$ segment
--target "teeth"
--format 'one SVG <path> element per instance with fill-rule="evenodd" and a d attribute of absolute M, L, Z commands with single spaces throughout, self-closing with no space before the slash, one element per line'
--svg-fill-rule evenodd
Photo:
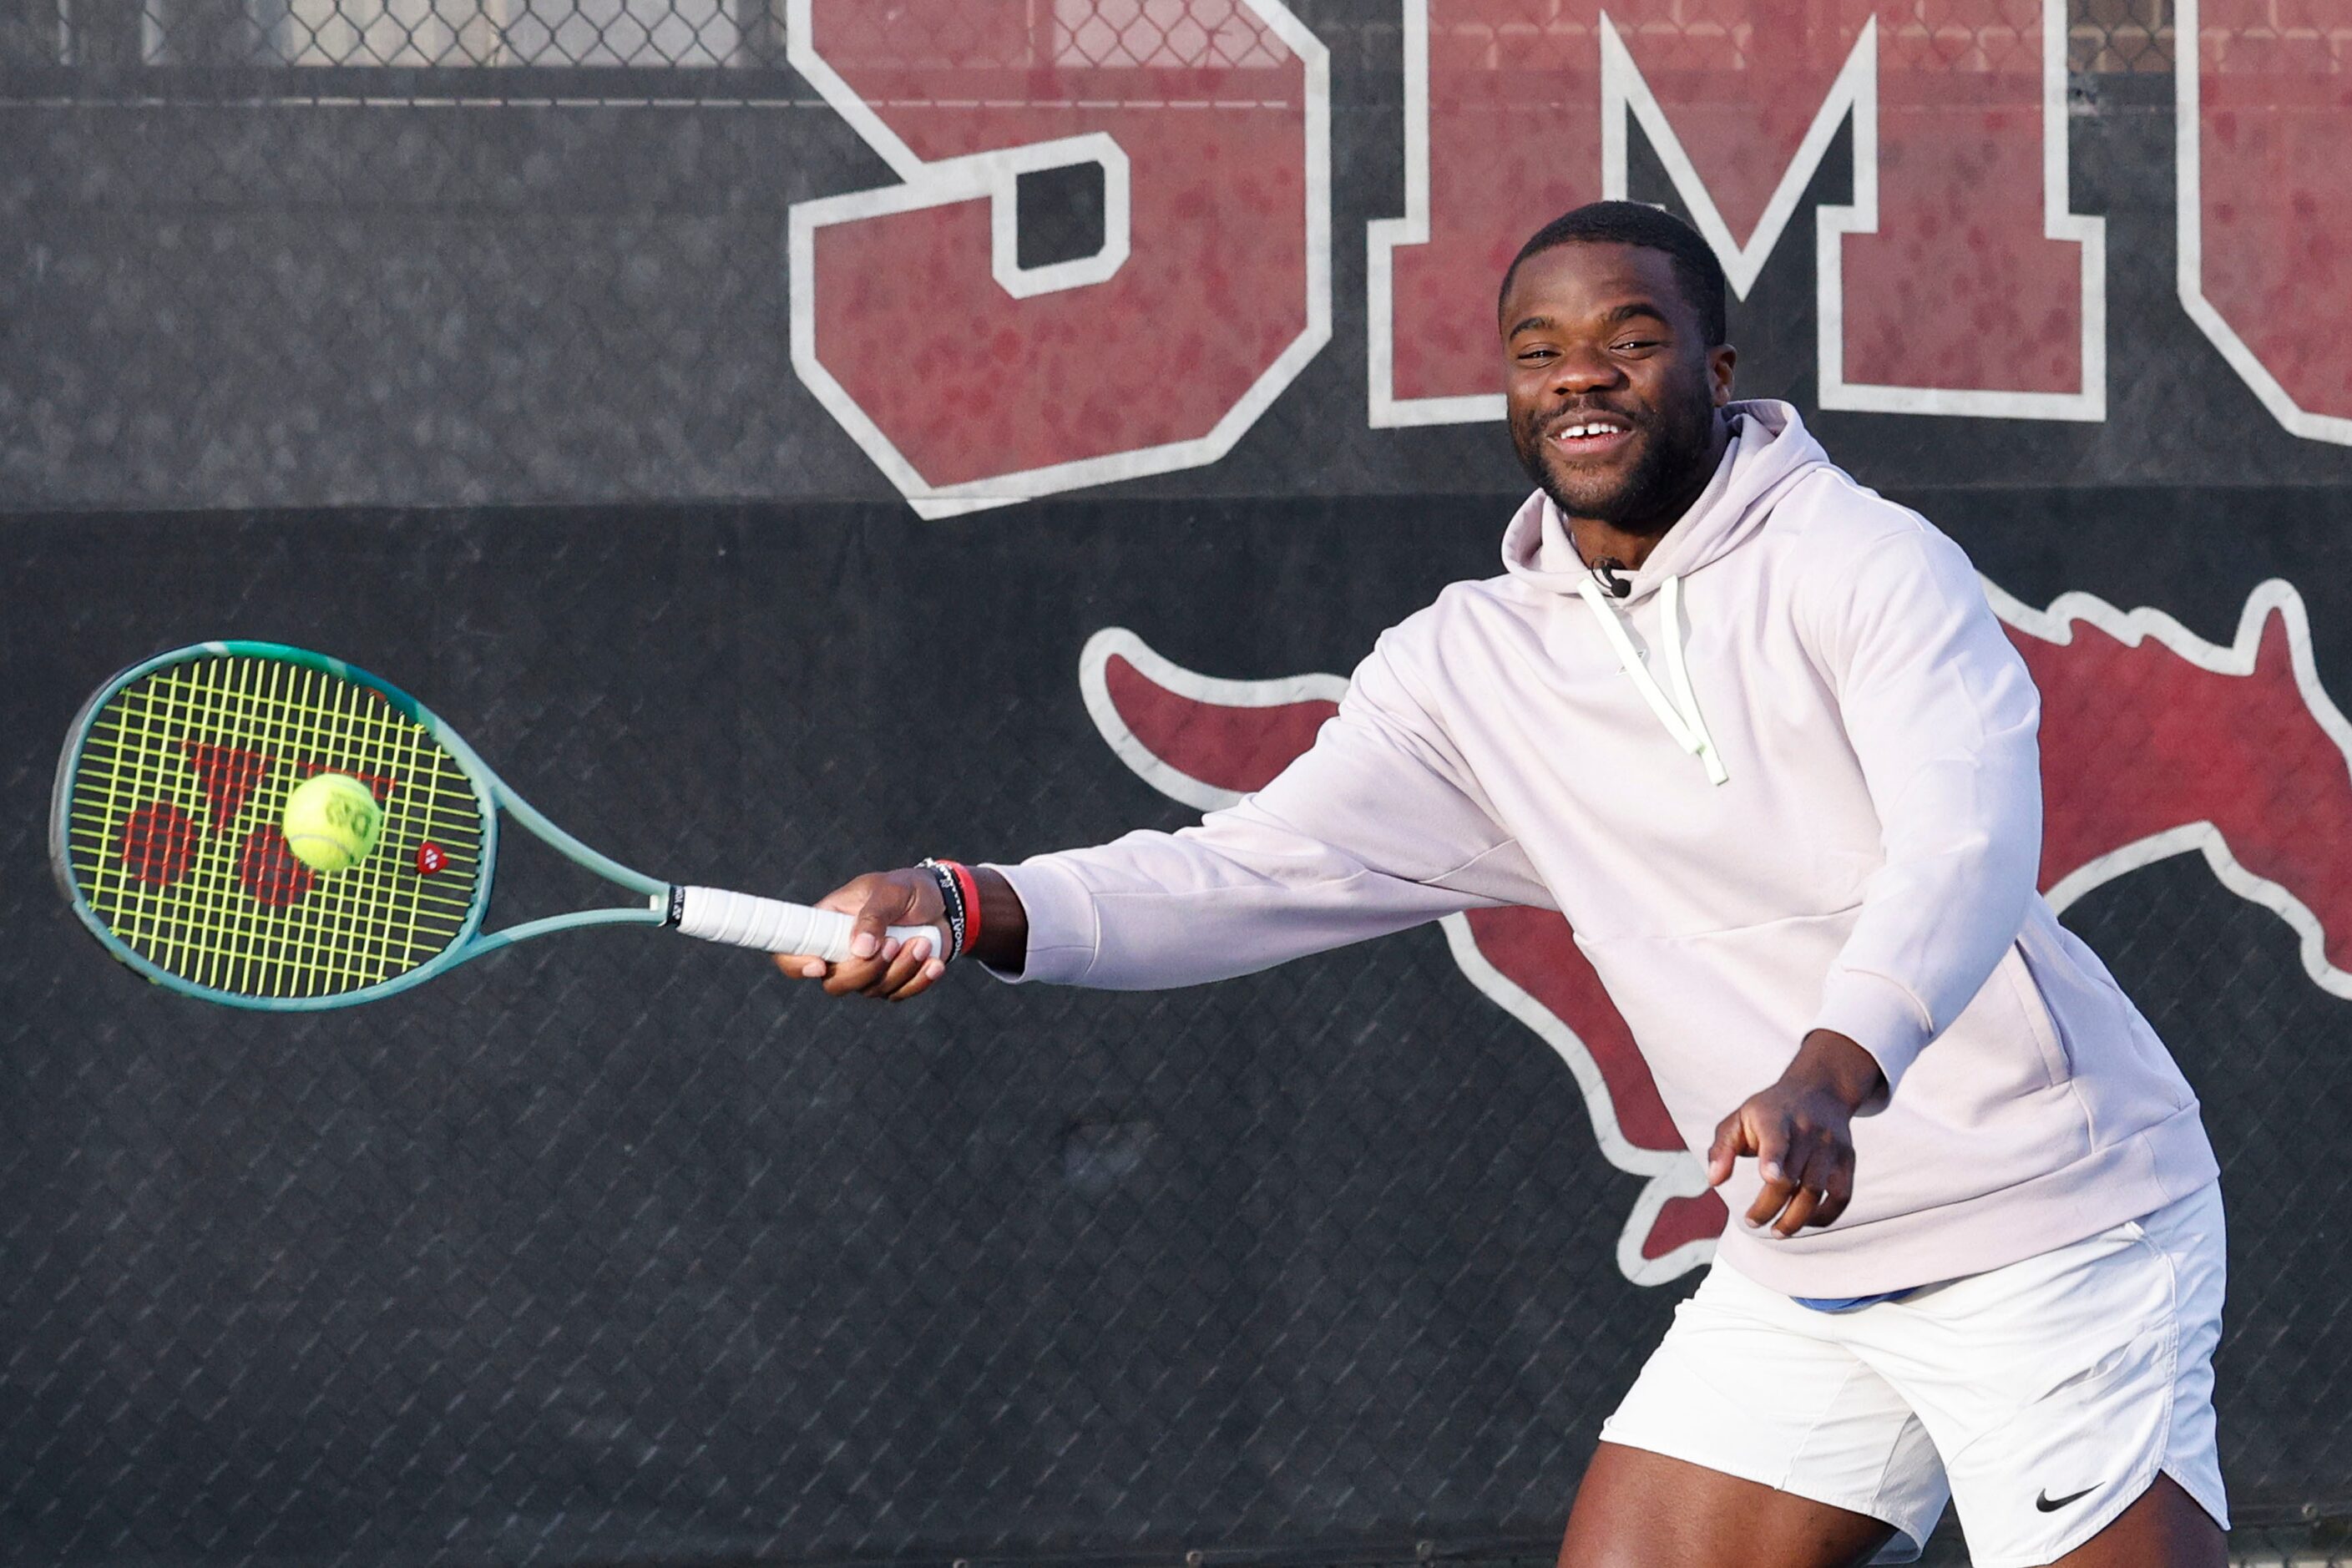
<path fill-rule="evenodd" d="M 1574 438 L 1585 437 L 1617 433 L 1619 427 L 1612 425 L 1601 423 L 1587 423 L 1568 426 L 1559 432 L 1559 438 Z"/>

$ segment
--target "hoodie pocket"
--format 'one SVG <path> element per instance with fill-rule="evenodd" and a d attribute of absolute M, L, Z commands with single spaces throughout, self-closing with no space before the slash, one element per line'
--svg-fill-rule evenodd
<path fill-rule="evenodd" d="M 2074 1075 L 2073 1057 L 2041 991 L 2021 943 L 2012 943 L 1997 967 L 1995 975 L 2008 985 L 2028 1036 L 2042 1058 L 2052 1088 L 2068 1081 Z"/>

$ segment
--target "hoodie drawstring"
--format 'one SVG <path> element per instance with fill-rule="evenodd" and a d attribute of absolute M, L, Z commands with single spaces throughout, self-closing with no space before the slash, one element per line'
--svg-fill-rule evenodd
<path fill-rule="evenodd" d="M 1702 721 L 1685 660 L 1679 614 L 1679 575 L 1667 575 L 1661 587 L 1664 654 L 1675 694 L 1671 699 L 1648 671 L 1616 611 L 1605 602 L 1602 588 L 1589 575 L 1576 584 L 1576 591 L 1587 605 L 1617 653 L 1622 665 L 1664 728 L 1680 747 L 1703 762 L 1712 784 L 1721 785 L 1729 775 Z"/>

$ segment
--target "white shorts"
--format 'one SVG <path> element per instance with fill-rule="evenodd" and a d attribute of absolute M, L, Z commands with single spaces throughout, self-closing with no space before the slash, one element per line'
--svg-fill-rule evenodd
<path fill-rule="evenodd" d="M 2215 1445 L 2211 1358 L 2219 1335 L 2225 1272 L 2223 1213 L 2217 1182 L 2152 1214 L 2027 1260 L 1839 1314 L 1810 1310 L 1717 1262 L 1600 1434 L 1602 1441 L 1649 1450 L 1888 1521 L 1899 1531 L 1875 1561 L 1912 1561 L 1952 1498 L 1976 1568 L 2020 1568 L 2048 1563 L 2086 1542 L 2166 1473 L 2226 1529 L 2227 1510 Z"/>

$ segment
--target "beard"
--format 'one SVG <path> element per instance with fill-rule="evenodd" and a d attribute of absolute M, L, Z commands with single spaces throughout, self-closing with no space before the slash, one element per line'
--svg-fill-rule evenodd
<path fill-rule="evenodd" d="M 1657 534 L 1669 530 L 1711 476 L 1713 432 L 1717 414 L 1703 377 L 1695 377 L 1654 408 L 1630 409 L 1597 402 L 1517 415 L 1510 425 L 1515 449 L 1527 473 L 1565 516 L 1601 523 L 1633 533 Z M 1627 421 L 1638 444 L 1630 463 L 1616 473 L 1564 472 L 1554 467 L 1555 449 L 1545 431 L 1586 414 L 1605 414 Z"/>

